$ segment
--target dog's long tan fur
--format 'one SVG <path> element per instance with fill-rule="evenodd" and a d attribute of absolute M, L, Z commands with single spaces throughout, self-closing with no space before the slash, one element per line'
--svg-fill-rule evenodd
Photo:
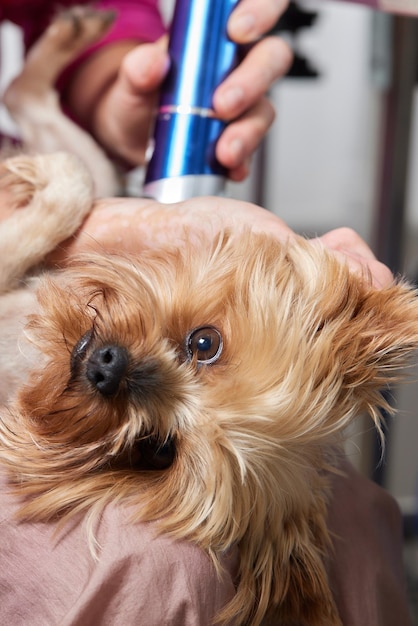
<path fill-rule="evenodd" d="M 133 520 L 154 520 L 161 531 L 196 542 L 219 564 L 222 553 L 236 543 L 240 554 L 238 594 L 218 618 L 226 623 L 258 625 L 272 611 L 280 623 L 333 626 L 341 624 L 328 583 L 325 565 L 330 542 L 326 525 L 329 468 L 334 462 L 343 429 L 360 411 L 368 411 L 379 427 L 379 410 L 388 408 L 381 389 L 395 379 L 418 343 L 418 302 L 415 291 L 403 281 L 381 290 L 374 289 L 367 278 L 354 275 L 326 250 L 298 238 L 285 245 L 266 235 L 221 233 L 212 240 L 184 244 L 181 248 L 143 251 L 137 258 L 102 254 L 85 256 L 57 275 L 43 275 L 37 288 L 38 308 L 29 318 L 27 328 L 35 353 L 32 370 L 0 417 L 0 464 L 7 470 L 11 488 L 21 500 L 21 519 L 55 521 L 82 512 L 96 520 L 104 506 L 113 501 L 133 507 Z M 118 345 L 129 357 L 116 391 L 104 396 L 87 375 L 96 349 Z M 222 335 L 222 348 L 208 366 L 190 338 L 192 329 L 202 329 L 201 337 Z M 146 463 L 168 441 L 174 448 L 173 459 L 161 469 Z M 84 185 L 82 171 L 59 174 L 74 190 Z M 21 209 L 30 221 L 42 211 L 42 190 L 38 204 Z M 77 206 L 80 200 L 75 192 L 66 201 Z M 44 231 L 46 249 L 51 233 Z M 11 253 L 21 254 L 17 242 Z"/>

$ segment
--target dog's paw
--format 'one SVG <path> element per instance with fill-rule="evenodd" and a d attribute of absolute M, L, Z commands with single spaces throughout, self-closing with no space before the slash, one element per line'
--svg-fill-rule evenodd
<path fill-rule="evenodd" d="M 0 192 L 7 195 L 7 202 L 11 208 L 17 208 L 27 206 L 31 201 L 36 190 L 42 189 L 46 185 L 47 181 L 43 172 L 39 172 L 37 165 L 36 158 L 26 155 L 20 155 L 7 159 L 0 163 Z"/>
<path fill-rule="evenodd" d="M 56 50 L 70 50 L 75 53 L 80 51 L 87 46 L 92 44 L 104 35 L 115 19 L 115 11 L 109 10 L 99 10 L 87 5 L 88 6 L 74 6 L 57 14 L 55 18 L 45 33 L 45 44 L 52 44 Z"/>
<path fill-rule="evenodd" d="M 50 106 L 51 91 L 57 78 L 64 68 L 86 48 L 103 36 L 115 19 L 115 12 L 110 10 L 100 10 L 87 6 L 75 6 L 58 14 L 43 34 L 30 49 L 21 72 L 12 80 L 5 90 L 1 100 L 20 127 L 22 123 L 19 118 L 31 117 L 29 102 L 33 108 L 34 100 L 44 100 L 44 107 Z"/>
<path fill-rule="evenodd" d="M 90 174 L 78 158 L 71 154 L 63 152 L 32 156 L 21 155 L 7 160 L 0 164 L 0 191 L 6 194 L 11 204 L 16 208 L 26 207 L 32 212 L 36 212 L 36 218 L 39 222 L 39 226 L 52 227 L 52 221 L 58 238 L 72 234 L 92 207 L 93 197 L 93 184 Z"/>

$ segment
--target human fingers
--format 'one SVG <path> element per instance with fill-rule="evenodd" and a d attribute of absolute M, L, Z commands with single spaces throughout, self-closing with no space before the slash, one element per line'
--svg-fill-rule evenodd
<path fill-rule="evenodd" d="M 155 42 L 149 43 L 144 43 L 136 47 L 126 55 L 121 65 L 121 79 L 125 81 L 126 87 L 133 95 L 143 94 L 158 89 L 166 75 L 170 64 L 167 48 L 168 44 L 168 37 L 165 35 Z"/>
<path fill-rule="evenodd" d="M 263 139 L 274 120 L 275 116 L 275 111 L 268 99 L 264 98 L 247 112 L 235 121 L 230 123 L 225 129 L 218 140 L 216 147 L 216 154 L 217 158 L 228 170 L 228 174 L 230 179 L 236 182 L 244 180 L 249 173 L 251 158 L 256 149 Z"/>
<path fill-rule="evenodd" d="M 285 41 L 278 37 L 267 37 L 256 44 L 252 47 L 237 67 L 222 83 L 216 90 L 213 97 L 213 106 L 218 116 L 225 120 L 231 120 L 238 117 L 262 99 L 277 79 L 285 75 L 290 66 L 292 58 L 291 49 Z"/>
<path fill-rule="evenodd" d="M 284 242 L 295 233 L 279 218 L 269 211 L 249 202 L 221 197 L 199 197 L 177 203 L 164 204 L 148 199 L 118 198 L 99 200 L 84 226 L 84 232 L 98 240 L 110 245 L 114 242 L 118 245 L 127 246 L 131 249 L 140 246 L 152 247 L 167 244 L 179 244 L 190 238 L 194 234 L 211 236 L 221 230 L 228 229 L 235 233 L 239 233 L 244 229 L 250 229 L 254 232 L 267 232 Z M 187 228 L 187 238 L 184 237 Z"/>
<path fill-rule="evenodd" d="M 229 229 L 234 233 L 239 233 L 244 227 L 256 232 L 266 232 L 275 236 L 281 241 L 285 241 L 294 235 L 293 231 L 279 218 L 270 212 L 251 203 L 219 197 L 208 197 L 194 199 L 174 204 L 162 204 L 149 199 L 133 198 L 110 198 L 97 201 L 93 210 L 76 235 L 59 247 L 49 258 L 49 262 L 58 265 L 63 265 L 70 256 L 88 251 L 100 251 L 104 250 L 135 253 L 145 247 L 157 247 L 168 244 L 178 245 L 191 238 L 193 234 L 210 236 L 224 229 Z M 188 234 L 185 238 L 185 228 Z"/>
<path fill-rule="evenodd" d="M 93 249 L 135 252 L 144 247 L 157 247 L 168 243 L 177 244 L 185 241 L 185 229 L 188 229 L 188 237 L 194 233 L 211 235 L 225 228 L 237 233 L 248 227 L 254 232 L 268 233 L 284 243 L 296 235 L 282 220 L 272 213 L 252 203 L 220 197 L 201 197 L 174 204 L 162 204 L 152 200 L 137 198 L 111 198 L 98 200 L 77 235 L 70 240 L 51 256 L 50 260 L 56 263 L 62 263 L 70 255 Z M 320 245 L 330 250 L 354 271 L 363 275 L 370 275 L 374 286 L 378 288 L 389 286 L 393 281 L 393 275 L 387 267 L 376 259 L 369 246 L 354 230 L 347 228 L 340 228 L 331 231 L 318 238 L 310 240 L 312 245 Z"/>
<path fill-rule="evenodd" d="M 248 43 L 254 41 L 267 32 L 274 26 L 280 16 L 285 10 L 289 4 L 289 0 L 241 0 L 236 8 L 232 13 L 228 23 L 228 33 L 233 40 L 239 43 Z"/>
<path fill-rule="evenodd" d="M 384 264 L 377 260 L 371 249 L 365 241 L 353 230 L 349 228 L 339 228 L 331 231 L 318 238 L 318 241 L 323 245 L 334 252 L 334 254 L 346 262 L 351 270 L 364 276 L 365 274 L 370 276 L 373 286 L 377 288 L 383 288 L 393 284 L 393 275 L 389 268 Z"/>
<path fill-rule="evenodd" d="M 219 139 L 216 149 L 217 158 L 229 171 L 229 178 L 234 181 L 239 182 L 248 176 L 251 157 L 273 123 L 275 115 L 274 108 L 265 95 L 276 79 L 286 73 L 291 61 L 291 52 L 287 44 L 277 37 L 270 37 L 260 42 L 252 48 L 242 62 L 218 88 L 215 92 L 213 102 L 215 110 L 220 118 L 233 120 L 224 131 Z"/>

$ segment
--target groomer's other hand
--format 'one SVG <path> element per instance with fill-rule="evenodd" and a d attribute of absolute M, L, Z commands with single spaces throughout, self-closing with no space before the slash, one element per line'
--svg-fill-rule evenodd
<path fill-rule="evenodd" d="M 210 237 L 224 228 L 239 233 L 244 227 L 259 232 L 269 232 L 284 242 L 294 232 L 280 219 L 272 213 L 253 204 L 243 201 L 217 197 L 203 197 L 172 204 L 162 204 L 151 199 L 117 198 L 100 199 L 96 202 L 93 210 L 75 236 L 62 244 L 49 258 L 52 263 L 65 264 L 70 255 L 92 251 L 106 251 L 128 253 L 136 253 L 145 248 L 167 245 L 181 245 L 195 233 Z M 184 237 L 187 228 L 187 238 Z"/>
<path fill-rule="evenodd" d="M 377 259 L 369 246 L 353 229 L 344 227 L 332 230 L 317 239 L 310 240 L 314 245 L 318 242 L 322 245 L 331 250 L 338 258 L 347 263 L 351 271 L 370 277 L 373 286 L 377 288 L 383 288 L 388 286 L 393 283 L 393 275 L 389 268 Z"/>
<path fill-rule="evenodd" d="M 239 233 L 244 227 L 256 232 L 267 233 L 276 237 L 280 241 L 285 242 L 297 235 L 276 215 L 252 203 L 225 198 L 213 197 L 204 197 L 173 204 L 162 204 L 150 199 L 118 198 L 101 199 L 97 201 L 92 212 L 76 235 L 59 247 L 51 257 L 50 261 L 64 265 L 69 256 L 82 252 L 106 250 L 125 253 L 135 253 L 146 247 L 157 247 L 163 245 L 181 245 L 184 241 L 184 229 L 188 228 L 188 239 L 193 232 L 210 236 L 224 228 Z M 378 261 L 369 246 L 354 230 L 347 228 L 340 228 L 330 231 L 321 237 L 310 240 L 311 245 L 325 247 L 343 262 L 347 264 L 352 271 L 370 278 L 374 288 L 384 288 L 393 282 L 393 274 L 384 264 Z"/>
<path fill-rule="evenodd" d="M 232 39 L 241 44 L 253 44 L 240 64 L 217 89 L 214 95 L 213 106 L 218 116 L 230 122 L 218 141 L 216 152 L 218 160 L 229 169 L 229 175 L 232 180 L 241 181 L 248 175 L 251 157 L 269 129 L 275 118 L 275 111 L 267 96 L 268 91 L 275 81 L 286 74 L 292 61 L 292 54 L 288 45 L 279 37 L 258 38 L 272 27 L 277 19 L 288 5 L 288 0 L 242 0 L 231 15 L 228 25 L 228 32 Z"/>

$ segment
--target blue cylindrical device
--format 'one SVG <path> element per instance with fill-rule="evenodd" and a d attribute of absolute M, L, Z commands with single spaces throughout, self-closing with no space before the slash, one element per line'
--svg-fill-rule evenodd
<path fill-rule="evenodd" d="M 153 135 L 150 145 L 151 158 L 148 163 L 143 193 L 162 202 L 175 202 L 196 196 L 221 194 L 225 186 L 226 171 L 215 159 L 216 142 L 225 126 L 225 122 L 217 118 L 212 107 L 213 94 L 216 88 L 238 63 L 238 46 L 227 36 L 227 23 L 230 15 L 239 0 L 177 0 L 170 33 L 169 52 L 171 60 L 171 66 L 163 87 Z"/>

